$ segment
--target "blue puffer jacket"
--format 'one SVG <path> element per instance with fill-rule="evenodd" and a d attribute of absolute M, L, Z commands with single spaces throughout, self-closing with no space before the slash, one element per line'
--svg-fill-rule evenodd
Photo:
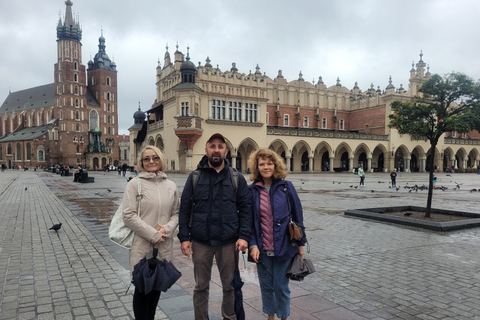
<path fill-rule="evenodd" d="M 299 251 L 298 246 L 302 246 L 307 242 L 304 227 L 303 229 L 303 212 L 300 200 L 292 183 L 283 179 L 273 181 L 270 190 L 270 200 L 273 216 L 273 226 L 274 246 L 275 256 L 277 261 L 282 261 L 290 259 Z M 260 187 L 252 183 L 249 187 L 253 200 L 253 214 L 252 235 L 249 242 L 249 246 L 256 245 L 261 251 L 263 244 L 259 210 L 260 206 Z M 293 220 L 302 226 L 303 232 L 303 236 L 301 240 L 292 244 L 289 238 L 287 229 L 290 216 L 288 211 L 287 196 L 287 183 L 288 189 L 291 195 L 290 202 L 292 209 Z M 249 255 L 249 261 L 254 261 Z"/>
<path fill-rule="evenodd" d="M 191 212 L 193 187 L 192 180 L 193 173 L 190 174 L 186 182 L 182 193 L 179 217 L 179 230 L 178 237 L 180 241 L 194 241 L 213 246 L 236 242 L 239 238 L 249 242 L 251 231 L 251 199 L 245 179 L 239 172 L 238 177 L 238 187 L 235 195 L 229 168 L 229 162 L 225 159 L 225 166 L 219 173 L 208 165 L 208 159 L 204 155 L 197 168 L 201 171 L 195 191 L 192 223 L 189 227 Z"/>

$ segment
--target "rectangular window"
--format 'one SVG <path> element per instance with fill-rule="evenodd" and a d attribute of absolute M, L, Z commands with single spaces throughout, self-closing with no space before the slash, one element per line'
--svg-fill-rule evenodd
<path fill-rule="evenodd" d="M 322 129 L 326 129 L 327 127 L 327 119 L 326 118 L 322 118 Z"/>
<path fill-rule="evenodd" d="M 266 112 L 266 124 L 269 125 L 269 114 L 270 113 Z"/>
<path fill-rule="evenodd" d="M 289 116 L 290 115 L 286 114 L 284 116 L 284 126 L 289 126 Z"/>
<path fill-rule="evenodd" d="M 182 102 L 181 105 L 181 115 L 184 116 L 188 116 L 189 114 L 189 103 L 187 102 Z"/>
<path fill-rule="evenodd" d="M 339 128 L 340 130 L 344 130 L 344 121 L 342 118 L 340 121 Z"/>
<path fill-rule="evenodd" d="M 211 113 L 211 118 L 215 119 L 215 100 L 212 100 Z"/>
<path fill-rule="evenodd" d="M 309 124 L 309 120 L 308 116 L 306 116 L 304 117 L 303 126 L 306 128 L 308 128 Z"/>

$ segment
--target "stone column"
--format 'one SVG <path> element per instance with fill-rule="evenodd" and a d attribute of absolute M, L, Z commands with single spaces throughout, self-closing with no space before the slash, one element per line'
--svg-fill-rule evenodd
<path fill-rule="evenodd" d="M 327 171 L 334 172 L 334 158 L 335 157 L 331 156 L 329 158 L 329 170 Z"/>
<path fill-rule="evenodd" d="M 367 159 L 367 166 L 369 171 L 372 172 L 373 172 L 373 168 L 371 168 L 372 159 L 373 158 L 369 157 Z"/>
<path fill-rule="evenodd" d="M 309 156 L 309 172 L 313 172 L 313 164 L 314 162 L 313 163 L 313 159 L 314 161 L 313 156 Z"/>
<path fill-rule="evenodd" d="M 237 169 L 236 166 L 236 157 L 232 157 L 231 160 L 232 160 L 231 165 L 232 168 Z"/>
<path fill-rule="evenodd" d="M 407 172 L 411 172 L 410 166 L 411 162 L 411 158 L 405 158 L 404 163 L 404 171 Z"/>
<path fill-rule="evenodd" d="M 291 156 L 289 155 L 290 156 L 286 156 L 286 164 L 287 172 L 291 172 L 290 170 Z"/>
<path fill-rule="evenodd" d="M 349 167 L 352 173 L 353 171 L 354 173 L 355 169 L 353 166 L 353 160 L 354 158 L 352 157 L 350 158 L 349 159 Z"/>

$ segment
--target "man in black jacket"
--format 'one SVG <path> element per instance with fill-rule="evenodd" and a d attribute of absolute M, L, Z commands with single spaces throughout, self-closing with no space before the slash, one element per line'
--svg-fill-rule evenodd
<path fill-rule="evenodd" d="M 181 243 L 182 254 L 189 257 L 191 253 L 194 266 L 195 285 L 193 299 L 195 316 L 196 320 L 208 319 L 208 309 L 209 287 L 214 256 L 216 261 L 222 283 L 223 292 L 222 315 L 223 319 L 236 319 L 234 308 L 234 289 L 230 284 L 233 279 L 236 250 L 245 252 L 248 246 L 248 241 L 251 231 L 251 197 L 245 180 L 242 175 L 238 172 L 238 186 L 234 186 L 235 180 L 230 177 L 230 165 L 226 157 L 228 151 L 225 139 L 221 134 L 217 133 L 210 137 L 206 144 L 206 154 L 197 166 L 200 173 L 197 182 L 193 182 L 193 171 L 189 176 L 185 184 L 181 199 L 178 237 Z"/>

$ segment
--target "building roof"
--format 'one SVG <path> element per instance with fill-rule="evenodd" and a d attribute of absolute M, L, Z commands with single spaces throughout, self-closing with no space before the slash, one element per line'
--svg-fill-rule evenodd
<path fill-rule="evenodd" d="M 177 85 L 173 88 L 171 89 L 174 90 L 191 89 L 198 90 L 202 92 L 204 92 L 204 90 L 203 90 L 194 83 L 190 82 L 183 82 Z"/>
<path fill-rule="evenodd" d="M 44 85 L 19 91 L 15 92 L 11 92 L 3 103 L 0 108 L 0 114 L 15 112 L 20 112 L 26 110 L 34 109 L 44 107 L 50 107 L 54 105 L 54 83 Z"/>
<path fill-rule="evenodd" d="M 118 135 L 118 141 L 121 142 L 129 142 L 130 140 L 130 136 L 128 135 L 122 134 L 124 135 Z"/>
<path fill-rule="evenodd" d="M 48 125 L 43 125 L 45 126 L 30 127 L 22 129 L 13 133 L 8 134 L 2 137 L 0 137 L 0 143 L 17 141 L 32 140 L 38 138 L 43 135 L 48 133 Z"/>
<path fill-rule="evenodd" d="M 10 93 L 0 107 L 0 114 L 15 112 L 19 112 L 44 107 L 50 107 L 54 105 L 55 90 L 54 83 L 49 84 Z M 92 106 L 100 106 L 100 105 L 92 91 L 87 86 L 87 105 Z"/>

